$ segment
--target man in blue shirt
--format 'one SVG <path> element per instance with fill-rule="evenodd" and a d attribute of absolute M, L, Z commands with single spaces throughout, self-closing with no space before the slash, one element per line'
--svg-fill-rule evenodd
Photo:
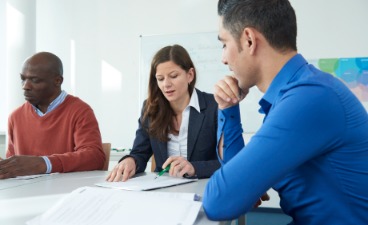
<path fill-rule="evenodd" d="M 340 80 L 313 67 L 297 52 L 296 41 L 297 30 L 295 13 L 288 0 L 219 0 L 218 11 L 220 18 L 219 39 L 223 44 L 223 62 L 234 72 L 234 76 L 227 76 L 215 85 L 215 97 L 219 107 L 218 120 L 218 153 L 222 166 L 209 180 L 203 198 L 203 206 L 209 218 L 216 220 L 228 220 L 236 218 L 249 211 L 267 190 L 272 187 L 280 194 L 280 205 L 284 212 L 293 218 L 292 224 L 300 225 L 341 224 L 368 224 L 368 118 L 366 110 L 355 96 Z M 265 114 L 264 123 L 247 145 L 244 144 L 238 103 L 244 98 L 252 86 L 256 86 L 265 94 L 260 101 L 260 112 Z"/>

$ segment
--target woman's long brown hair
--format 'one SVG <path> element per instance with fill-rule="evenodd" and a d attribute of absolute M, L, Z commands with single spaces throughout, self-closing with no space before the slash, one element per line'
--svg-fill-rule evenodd
<path fill-rule="evenodd" d="M 151 65 L 149 81 L 148 96 L 145 106 L 143 116 L 143 124 L 149 124 L 149 127 L 145 127 L 151 137 L 155 138 L 163 142 L 167 142 L 169 140 L 168 135 L 172 130 L 173 126 L 172 121 L 174 116 L 176 116 L 173 110 L 170 105 L 169 101 L 167 100 L 158 86 L 156 78 L 156 74 L 157 66 L 162 63 L 166 62 L 171 61 L 179 66 L 187 72 L 192 68 L 194 72 L 194 77 L 192 82 L 188 86 L 188 90 L 190 97 L 192 93 L 195 86 L 196 80 L 196 71 L 193 63 L 187 51 L 182 46 L 178 45 L 173 45 L 164 47 L 157 52 L 153 58 Z M 148 118 L 149 123 L 146 123 Z"/>

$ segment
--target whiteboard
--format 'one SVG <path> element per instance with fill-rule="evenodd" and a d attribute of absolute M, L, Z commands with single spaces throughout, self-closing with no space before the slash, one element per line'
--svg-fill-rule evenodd
<path fill-rule="evenodd" d="M 222 54 L 222 46 L 217 37 L 217 32 L 199 32 L 201 33 L 161 35 L 142 35 L 140 38 L 140 57 L 139 61 L 140 65 L 139 76 L 139 107 L 141 107 L 142 102 L 147 98 L 149 73 L 151 61 L 155 53 L 164 46 L 178 44 L 184 47 L 190 55 L 196 68 L 197 74 L 197 79 L 196 88 L 207 93 L 213 93 L 214 87 L 218 80 L 231 73 L 226 65 L 222 64 L 221 60 Z M 245 133 L 253 133 L 257 131 L 261 125 L 264 116 L 258 113 L 259 106 L 258 103 L 263 95 L 256 87 L 253 87 L 247 97 L 240 104 L 243 128 Z"/>

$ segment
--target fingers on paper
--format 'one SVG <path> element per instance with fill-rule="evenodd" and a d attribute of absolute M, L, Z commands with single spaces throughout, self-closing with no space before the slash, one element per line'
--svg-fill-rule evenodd
<path fill-rule="evenodd" d="M 120 180 L 122 176 L 122 172 L 118 172 L 122 169 L 118 169 L 121 167 L 121 163 L 120 163 L 116 165 L 112 171 L 111 171 L 106 180 L 110 182 L 120 181 L 118 180 Z"/>
<path fill-rule="evenodd" d="M 109 175 L 107 179 L 107 181 L 113 182 L 124 181 L 125 181 L 134 176 L 135 172 L 135 168 L 136 166 L 134 162 L 134 159 L 126 158 L 117 165 L 116 165 L 112 171 Z"/>
<path fill-rule="evenodd" d="M 123 173 L 123 177 L 122 180 L 123 182 L 126 181 L 133 176 L 134 176 L 135 172 L 135 169 L 129 168 L 130 169 L 125 169 Z"/>

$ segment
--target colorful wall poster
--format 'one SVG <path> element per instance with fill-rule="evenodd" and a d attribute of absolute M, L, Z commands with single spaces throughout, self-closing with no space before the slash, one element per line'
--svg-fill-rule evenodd
<path fill-rule="evenodd" d="M 343 81 L 358 98 L 362 103 L 368 103 L 368 57 L 360 57 L 356 58 L 323 58 L 315 60 L 310 60 L 309 62 L 319 69 L 323 71 L 331 74 L 337 77 Z"/>

